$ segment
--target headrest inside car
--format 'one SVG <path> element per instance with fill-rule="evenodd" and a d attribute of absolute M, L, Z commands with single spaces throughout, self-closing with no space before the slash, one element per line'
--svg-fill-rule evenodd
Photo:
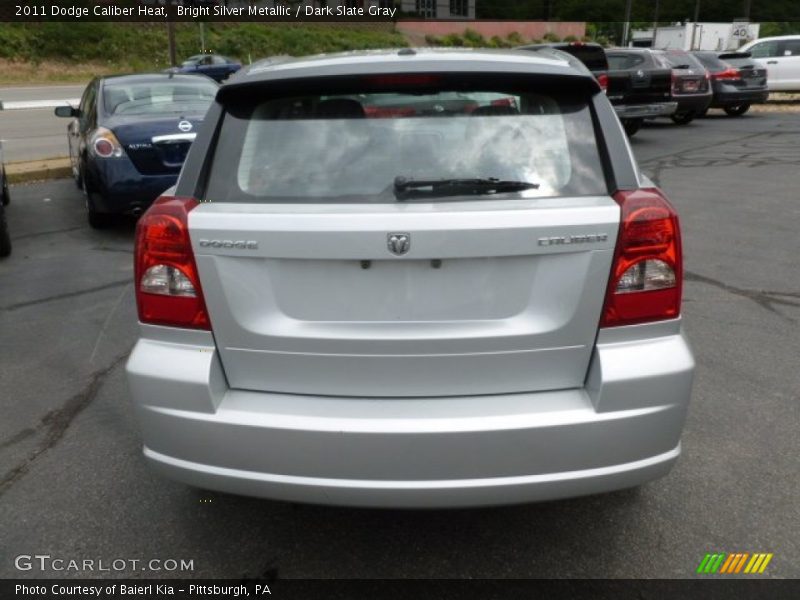
<path fill-rule="evenodd" d="M 362 105 L 356 100 L 345 98 L 336 98 L 321 101 L 317 106 L 315 112 L 315 117 L 322 119 L 352 119 L 365 118 L 365 112 Z"/>

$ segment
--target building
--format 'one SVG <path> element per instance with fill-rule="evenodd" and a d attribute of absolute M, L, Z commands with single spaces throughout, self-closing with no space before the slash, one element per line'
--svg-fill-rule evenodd
<path fill-rule="evenodd" d="M 476 0 L 401 0 L 400 7 L 404 13 L 414 13 L 420 17 L 427 19 L 446 19 L 469 20 L 475 19 Z"/>

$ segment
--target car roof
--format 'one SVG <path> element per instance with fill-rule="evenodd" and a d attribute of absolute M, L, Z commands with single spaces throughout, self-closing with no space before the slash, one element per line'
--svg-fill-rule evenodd
<path fill-rule="evenodd" d="M 768 41 L 796 40 L 800 39 L 800 34 L 795 34 L 791 35 L 775 36 L 767 37 L 763 37 L 750 41 L 745 45 L 751 45 L 759 42 Z"/>
<path fill-rule="evenodd" d="M 534 73 L 584 77 L 588 75 L 572 67 L 567 60 L 541 57 L 528 51 L 517 50 L 405 48 L 401 49 L 360 51 L 325 54 L 301 58 L 277 57 L 256 62 L 247 69 L 244 75 L 224 87 L 245 85 L 257 82 L 312 77 L 347 75 L 450 71 L 461 72 L 504 72 L 529 74 Z"/>
<path fill-rule="evenodd" d="M 652 54 L 658 50 L 650 48 L 630 47 L 613 47 L 611 48 L 606 48 L 606 53 L 626 52 L 638 54 Z"/>
<path fill-rule="evenodd" d="M 153 83 L 171 80 L 176 80 L 189 83 L 196 82 L 214 82 L 209 78 L 201 75 L 174 73 L 143 73 L 139 74 L 123 74 L 106 76 L 100 77 L 102 84 L 109 83 L 118 84 L 122 85 L 140 83 Z"/>
<path fill-rule="evenodd" d="M 516 48 L 519 49 L 525 49 L 527 50 L 543 48 L 553 48 L 560 49 L 566 47 L 586 47 L 604 49 L 604 48 L 601 44 L 594 42 L 542 42 L 540 43 L 527 44 Z"/>

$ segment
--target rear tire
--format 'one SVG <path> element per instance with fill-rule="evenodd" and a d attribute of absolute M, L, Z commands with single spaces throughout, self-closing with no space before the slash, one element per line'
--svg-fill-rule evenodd
<path fill-rule="evenodd" d="M 675 124 L 680 125 L 686 125 L 693 121 L 695 117 L 695 113 L 690 111 L 691 112 L 679 113 L 673 114 L 670 118 Z"/>
<path fill-rule="evenodd" d="M 83 180 L 82 175 L 79 168 L 73 168 L 73 179 L 77 188 L 81 191 L 83 188 Z"/>
<path fill-rule="evenodd" d="M 637 133 L 641 127 L 644 119 L 623 119 L 622 124 L 627 135 L 631 137 Z"/>
<path fill-rule="evenodd" d="M 86 214 L 89 226 L 94 229 L 107 229 L 113 222 L 113 216 L 105 213 L 101 213 L 96 210 L 93 198 L 97 193 L 93 191 L 88 181 L 81 170 L 81 177 L 82 187 L 84 194 Z"/>
<path fill-rule="evenodd" d="M 737 117 L 742 115 L 746 113 L 750 108 L 750 104 L 740 104 L 742 105 L 727 106 L 723 109 L 728 116 L 733 117 Z"/>
<path fill-rule="evenodd" d="M 11 253 L 11 242 L 7 226 L 5 211 L 2 204 L 0 204 L 0 258 L 9 256 Z"/>

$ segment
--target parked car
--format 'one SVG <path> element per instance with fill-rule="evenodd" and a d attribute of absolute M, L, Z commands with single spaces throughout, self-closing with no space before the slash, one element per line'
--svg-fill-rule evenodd
<path fill-rule="evenodd" d="M 693 53 L 709 71 L 713 93 L 713 98 L 710 108 L 721 108 L 730 116 L 739 116 L 747 112 L 752 104 L 763 103 L 767 101 L 769 94 L 767 83 L 767 70 L 750 58 L 750 54 L 746 52 L 725 52 L 721 53 L 697 51 Z"/>
<path fill-rule="evenodd" d="M 665 195 L 640 173 L 611 104 L 592 76 L 568 63 L 523 52 L 404 50 L 354 53 L 259 64 L 219 90 L 176 185 L 150 207 L 137 224 L 134 279 L 141 333 L 126 368 L 148 461 L 165 475 L 202 488 L 301 502 L 390 507 L 476 506 L 553 499 L 635 486 L 666 474 L 680 454 L 680 436 L 688 405 L 694 364 L 681 324 L 682 258 L 678 217 Z M 397 109 L 402 94 L 410 107 L 456 93 L 475 96 L 471 113 L 386 113 L 371 118 L 356 97 L 388 95 Z"/>
<path fill-rule="evenodd" d="M 645 119 L 674 115 L 679 105 L 671 96 L 672 84 L 672 69 L 662 64 L 651 50 L 632 48 L 615 48 L 605 51 L 609 65 L 607 94 L 630 137 L 639 130 Z"/>
<path fill-rule="evenodd" d="M 672 77 L 671 96 L 677 103 L 677 108 L 674 114 L 670 117 L 676 124 L 685 125 L 691 122 L 696 116 L 705 114 L 711 104 L 713 95 L 710 83 L 709 73 L 700 61 L 692 55 L 682 50 L 654 51 L 655 56 L 661 59 L 663 64 L 672 69 Z"/>
<path fill-rule="evenodd" d="M 646 57 L 615 54 L 610 69 L 608 56 L 601 44 L 578 42 L 558 42 L 560 43 L 534 44 L 519 47 L 523 50 L 542 52 L 544 48 L 567 53 L 580 61 L 594 75 L 601 87 L 607 94 L 628 135 L 631 136 L 638 132 L 644 118 L 673 115 L 678 105 L 670 98 L 670 82 L 663 65 L 658 65 Z M 638 64 L 636 71 L 631 69 Z"/>
<path fill-rule="evenodd" d="M 602 45 L 596 43 L 586 42 L 558 42 L 556 43 L 547 43 L 531 44 L 519 47 L 518 49 L 532 51 L 536 51 L 545 48 L 549 48 L 559 50 L 568 54 L 577 59 L 594 75 L 602 89 L 606 91 L 608 84 L 608 63 L 605 51 Z"/>
<path fill-rule="evenodd" d="M 767 84 L 770 91 L 795 92 L 800 92 L 800 35 L 787 35 L 789 36 L 767 37 L 752 41 L 739 48 L 739 52 L 749 52 L 754 61 L 767 70 Z"/>
<path fill-rule="evenodd" d="M 12 249 L 11 242 L 6 219 L 5 208 L 10 202 L 10 195 L 4 165 L 2 147 L 2 142 L 0 142 L 0 258 L 10 255 Z"/>
<path fill-rule="evenodd" d="M 219 82 L 223 81 L 242 68 L 241 63 L 232 59 L 216 54 L 200 54 L 190 57 L 179 66 L 167 71 L 170 72 L 205 75 Z"/>
<path fill-rule="evenodd" d="M 72 119 L 67 129 L 69 152 L 74 177 L 79 187 L 83 189 L 88 220 L 92 227 L 98 228 L 108 226 L 113 215 L 124 214 L 139 215 L 165 190 L 175 183 L 188 149 L 196 135 L 196 131 L 217 91 L 219 85 L 207 77 L 191 75 L 169 75 L 160 73 L 95 78 L 87 87 L 77 108 L 63 106 L 55 109 L 55 115 Z"/>

